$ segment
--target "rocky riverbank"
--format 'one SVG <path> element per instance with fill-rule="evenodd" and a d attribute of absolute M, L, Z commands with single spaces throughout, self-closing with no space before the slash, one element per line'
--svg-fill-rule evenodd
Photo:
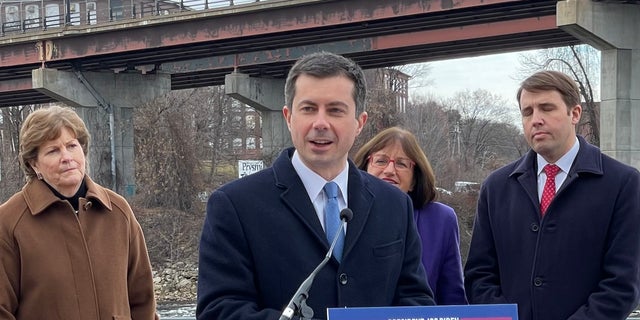
<path fill-rule="evenodd" d="M 178 262 L 171 264 L 166 264 L 158 267 L 154 266 L 153 276 L 156 299 L 159 304 L 172 303 L 191 303 L 196 301 L 196 293 L 198 273 L 198 269 L 197 265 L 193 263 Z"/>

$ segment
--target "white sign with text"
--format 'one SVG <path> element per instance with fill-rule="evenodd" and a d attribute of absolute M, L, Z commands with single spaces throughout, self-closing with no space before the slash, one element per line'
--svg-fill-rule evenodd
<path fill-rule="evenodd" d="M 264 165 L 264 164 L 262 160 L 239 160 L 238 162 L 238 166 L 239 178 L 241 178 L 245 176 L 259 171 L 263 169 Z"/>

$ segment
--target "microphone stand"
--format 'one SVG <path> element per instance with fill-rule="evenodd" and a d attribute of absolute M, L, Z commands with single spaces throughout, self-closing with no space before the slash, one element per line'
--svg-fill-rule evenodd
<path fill-rule="evenodd" d="M 320 263 L 303 282 L 295 293 L 280 317 L 279 320 L 291 320 L 294 315 L 300 315 L 300 320 L 310 320 L 313 316 L 314 312 L 306 303 L 306 301 L 309 296 L 309 290 L 313 282 L 315 277 L 331 258 L 335 246 L 340 235 L 344 230 L 344 224 L 354 215 L 349 208 L 342 210 L 340 215 L 342 222 L 339 232 L 333 238 L 330 248 L 325 257 Z"/>

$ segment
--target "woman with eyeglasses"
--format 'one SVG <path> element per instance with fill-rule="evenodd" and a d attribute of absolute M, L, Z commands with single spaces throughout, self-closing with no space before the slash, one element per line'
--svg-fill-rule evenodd
<path fill-rule="evenodd" d="M 414 216 L 422 242 L 422 262 L 425 268 L 429 285 L 433 291 L 437 305 L 452 305 L 467 304 L 463 284 L 463 277 L 459 241 L 459 233 L 457 217 L 452 208 L 436 201 L 437 193 L 434 173 L 426 156 L 420 147 L 414 135 L 409 131 L 396 127 L 384 129 L 359 149 L 355 156 L 354 161 L 359 168 L 375 176 L 396 186 L 409 195 L 412 200 L 414 208 Z"/>

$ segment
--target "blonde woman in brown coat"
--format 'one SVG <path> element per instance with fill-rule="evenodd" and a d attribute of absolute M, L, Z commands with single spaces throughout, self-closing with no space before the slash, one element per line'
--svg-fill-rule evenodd
<path fill-rule="evenodd" d="M 77 114 L 69 108 L 52 107 L 32 112 L 25 121 L 20 131 L 20 163 L 28 181 L 23 189 L 0 206 L 0 319 L 90 320 L 95 319 L 157 319 L 151 268 L 142 231 L 126 200 L 114 192 L 93 182 L 86 172 L 86 157 L 90 138 L 86 126 Z"/>

